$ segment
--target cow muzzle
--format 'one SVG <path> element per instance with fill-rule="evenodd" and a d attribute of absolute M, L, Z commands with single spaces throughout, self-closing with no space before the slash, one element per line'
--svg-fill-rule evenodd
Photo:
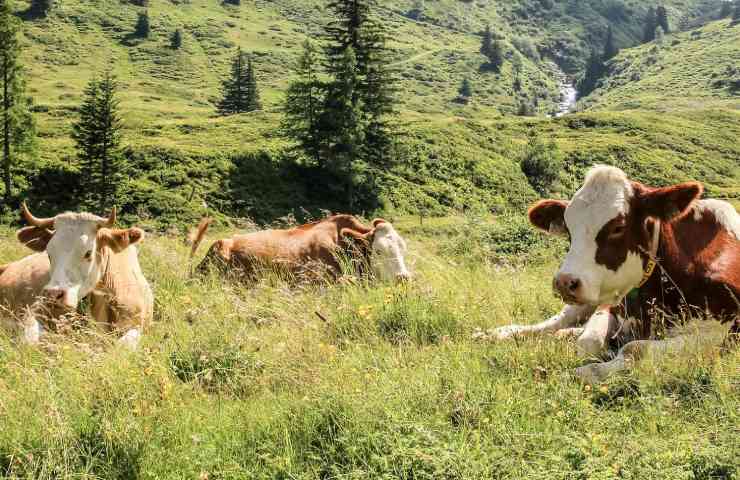
<path fill-rule="evenodd" d="M 581 299 L 583 286 L 583 282 L 576 276 L 568 274 L 559 274 L 554 277 L 553 286 L 554 291 L 568 304 L 579 304 L 584 303 Z"/>
<path fill-rule="evenodd" d="M 74 302 L 71 293 L 68 288 L 54 287 L 53 287 L 43 289 L 43 298 L 53 305 L 71 309 L 76 307 L 76 302 Z"/>

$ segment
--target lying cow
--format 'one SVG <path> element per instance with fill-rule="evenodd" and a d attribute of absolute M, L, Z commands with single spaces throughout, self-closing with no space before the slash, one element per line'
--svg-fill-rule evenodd
<path fill-rule="evenodd" d="M 153 295 L 140 267 L 135 244 L 143 238 L 144 232 L 137 228 L 113 229 L 116 219 L 115 208 L 107 219 L 86 213 L 66 213 L 43 219 L 34 217 L 24 204 L 21 212 L 30 226 L 20 229 L 17 234 L 19 241 L 37 252 L 20 260 L 0 267 L 0 302 L 8 311 L 1 313 L 14 327 L 23 329 L 23 338 L 30 343 L 38 342 L 46 316 L 53 317 L 65 312 L 74 311 L 82 298 L 89 296 L 91 313 L 95 321 L 110 330 L 126 332 L 120 340 L 125 345 L 135 348 L 142 332 L 153 316 Z"/>
<path fill-rule="evenodd" d="M 497 338 L 557 331 L 578 335 L 577 346 L 585 355 L 599 355 L 610 341 L 627 333 L 638 340 L 625 343 L 613 361 L 583 367 L 576 372 L 584 378 L 593 381 L 602 379 L 611 372 L 626 368 L 629 359 L 635 359 L 649 351 L 657 352 L 682 347 L 686 339 L 680 338 L 660 342 L 647 340 L 651 332 L 651 313 L 659 311 L 680 316 L 687 312 L 698 315 L 710 315 L 724 322 L 732 322 L 731 336 L 740 334 L 740 216 L 729 203 L 716 200 L 699 200 L 704 188 L 698 183 L 692 182 L 661 188 L 652 188 L 628 179 L 619 168 L 598 166 L 588 173 L 584 184 L 571 201 L 549 200 L 540 201 L 529 210 L 529 218 L 533 225 L 550 233 L 566 235 L 570 238 L 570 249 L 553 281 L 554 289 L 568 304 L 559 314 L 537 325 L 503 327 L 494 332 Z M 585 328 L 571 328 L 585 323 Z"/>
<path fill-rule="evenodd" d="M 376 275 L 382 279 L 392 279 L 403 280 L 411 277 L 404 258 L 406 243 L 389 222 L 381 219 L 373 220 L 373 228 L 368 228 L 352 215 L 334 215 L 319 221 L 284 230 L 267 230 L 234 236 L 214 242 L 197 270 L 203 271 L 214 265 L 237 271 L 249 278 L 254 278 L 262 268 L 269 267 L 300 276 L 318 263 L 336 278 L 341 272 L 341 257 L 343 253 L 349 254 L 361 271 L 365 265 L 371 265 Z M 210 222 L 203 220 L 200 225 L 194 239 L 191 251 L 191 259 L 204 236 Z"/>

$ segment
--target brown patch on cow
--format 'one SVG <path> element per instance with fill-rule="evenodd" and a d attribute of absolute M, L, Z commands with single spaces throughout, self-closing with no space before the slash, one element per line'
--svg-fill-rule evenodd
<path fill-rule="evenodd" d="M 38 252 L 45 251 L 46 247 L 53 236 L 54 232 L 46 228 L 41 228 L 33 226 L 21 228 L 16 234 L 18 241 L 32 250 Z"/>
<path fill-rule="evenodd" d="M 567 228 L 565 224 L 564 214 L 569 202 L 566 201 L 549 199 L 540 201 L 531 207 L 528 212 L 529 222 L 539 229 L 549 233 L 558 234 L 567 233 Z"/>
<path fill-rule="evenodd" d="M 644 217 L 653 217 L 665 222 L 670 222 L 679 218 L 685 215 L 689 212 L 694 201 L 700 198 L 704 190 L 702 184 L 695 182 L 690 182 L 659 188 L 651 188 L 637 182 L 632 182 L 639 211 Z"/>

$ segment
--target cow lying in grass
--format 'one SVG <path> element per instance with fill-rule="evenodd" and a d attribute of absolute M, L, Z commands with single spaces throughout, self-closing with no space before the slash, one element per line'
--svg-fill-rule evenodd
<path fill-rule="evenodd" d="M 334 278 L 340 275 L 342 255 L 348 256 L 356 266 L 358 274 L 363 274 L 366 266 L 370 265 L 377 276 L 385 280 L 405 280 L 411 276 L 405 262 L 406 243 L 389 222 L 379 219 L 373 221 L 372 227 L 367 227 L 352 215 L 334 215 L 319 221 L 284 230 L 267 230 L 234 236 L 214 242 L 197 270 L 205 271 L 211 266 L 221 267 L 250 279 L 257 277 L 262 269 L 268 268 L 296 276 L 303 276 L 319 267 L 326 270 Z M 191 253 L 191 259 L 203 238 L 210 222 L 204 219 L 200 225 L 194 238 Z"/>
<path fill-rule="evenodd" d="M 566 235 L 570 238 L 570 249 L 553 281 L 554 289 L 568 304 L 559 314 L 544 322 L 531 326 L 509 326 L 498 329 L 493 336 L 500 338 L 557 331 L 578 335 L 577 346 L 585 355 L 599 355 L 607 348 L 610 341 L 622 339 L 622 346 L 614 360 L 582 367 L 576 373 L 591 382 L 602 379 L 612 372 L 626 368 L 629 362 L 647 353 L 678 349 L 686 345 L 686 339 L 681 337 L 663 341 L 650 341 L 651 321 L 657 311 L 675 319 L 691 316 L 711 316 L 731 324 L 730 335 L 735 338 L 740 332 L 740 216 L 729 203 L 716 200 L 698 200 L 704 191 L 700 184 L 692 182 L 661 188 L 652 188 L 628 179 L 624 172 L 616 168 L 600 166 L 589 171 L 584 184 L 571 201 L 543 200 L 530 208 L 529 217 L 533 225 L 550 233 Z M 585 323 L 583 328 L 572 328 Z"/>
<path fill-rule="evenodd" d="M 140 336 L 153 314 L 153 295 L 139 265 L 135 244 L 143 238 L 144 232 L 137 228 L 115 229 L 116 214 L 114 208 L 107 220 L 88 213 L 66 213 L 43 219 L 34 217 L 24 204 L 21 212 L 30 226 L 20 229 L 17 234 L 19 241 L 37 252 L 22 259 L 0 267 L 0 304 L 7 310 L 1 314 L 11 328 L 22 330 L 24 340 L 29 343 L 37 343 L 43 330 L 43 322 L 76 309 L 81 299 L 89 296 L 91 314 L 94 320 L 108 330 L 125 332 L 119 342 L 133 348 L 137 346 Z"/>

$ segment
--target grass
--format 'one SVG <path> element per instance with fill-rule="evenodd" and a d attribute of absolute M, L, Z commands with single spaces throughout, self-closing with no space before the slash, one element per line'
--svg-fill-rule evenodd
<path fill-rule="evenodd" d="M 738 477 L 739 351 L 722 356 L 709 346 L 683 357 L 644 363 L 635 371 L 589 389 L 570 378 L 567 372 L 582 364 L 570 343 L 549 338 L 494 344 L 473 340 L 473 332 L 507 323 L 534 323 L 556 312 L 562 305 L 549 292 L 549 279 L 564 245 L 505 233 L 517 230 L 494 219 L 429 219 L 399 218 L 395 225 L 410 241 L 410 260 L 417 279 L 407 287 L 363 283 L 291 287 L 271 278 L 249 289 L 211 277 L 195 281 L 187 277 L 187 249 L 178 237 L 151 236 L 141 245 L 141 264 L 156 293 L 155 322 L 135 354 L 116 349 L 108 337 L 84 329 L 36 348 L 20 347 L 0 336 L 0 472 L 11 478 L 374 478 L 663 478 L 728 479 Z M 26 253 L 3 229 L 1 262 L 18 258 Z M 490 237 L 509 250 L 528 244 L 527 253 L 507 257 L 485 245 Z M 467 239 L 475 225 L 482 231 Z"/>

